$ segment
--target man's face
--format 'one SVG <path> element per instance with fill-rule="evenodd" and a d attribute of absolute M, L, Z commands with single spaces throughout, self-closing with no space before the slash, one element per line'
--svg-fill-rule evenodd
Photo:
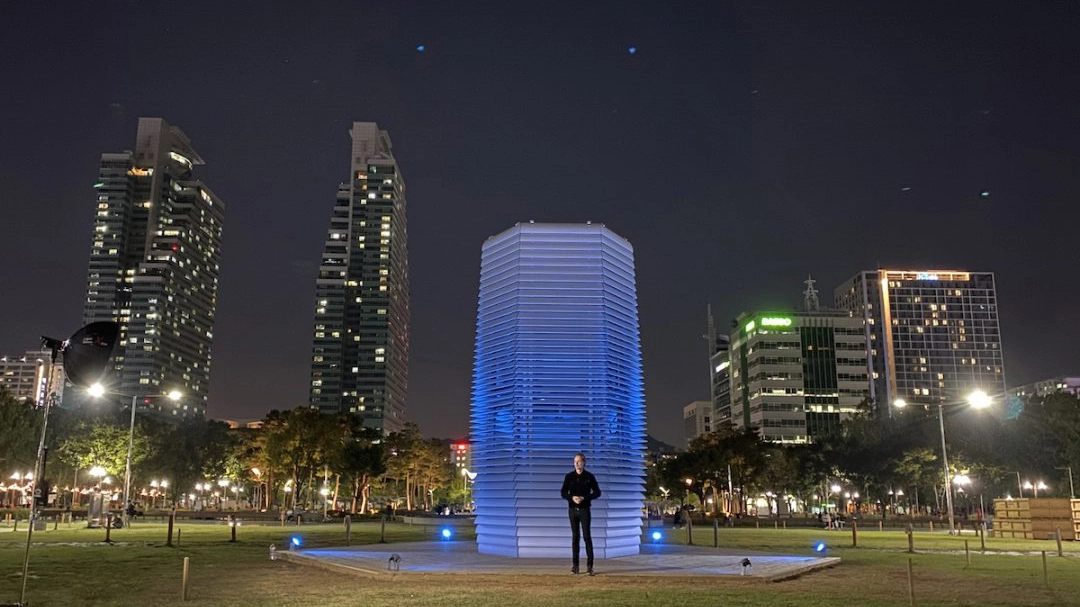
<path fill-rule="evenodd" d="M 575 471 L 579 472 L 579 473 L 583 471 L 585 466 L 585 459 L 580 456 L 574 456 L 574 467 Z"/>

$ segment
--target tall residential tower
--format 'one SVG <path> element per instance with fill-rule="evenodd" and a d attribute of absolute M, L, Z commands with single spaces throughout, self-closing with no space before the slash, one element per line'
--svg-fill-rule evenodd
<path fill-rule="evenodd" d="M 159 118 L 139 118 L 135 151 L 103 154 L 96 190 L 97 197 L 83 322 L 111 321 L 121 323 L 120 345 L 115 357 L 116 379 L 108 388 L 117 393 L 151 396 L 175 389 L 185 394 L 179 405 L 153 400 L 152 407 L 164 406 L 163 413 L 173 416 L 203 415 L 207 404 L 221 251 L 224 203 L 195 175 L 195 167 L 204 164 L 184 133 Z"/>
<path fill-rule="evenodd" d="M 410 317 L 405 184 L 392 151 L 389 134 L 372 122 L 355 122 L 350 131 L 352 142 L 350 178 L 339 186 L 317 280 L 310 393 L 310 405 L 324 412 L 348 412 L 362 417 L 365 426 L 389 433 L 403 429 L 407 401 Z"/>

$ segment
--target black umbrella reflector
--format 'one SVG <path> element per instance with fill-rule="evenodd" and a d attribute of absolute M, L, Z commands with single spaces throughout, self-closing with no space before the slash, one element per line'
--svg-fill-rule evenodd
<path fill-rule="evenodd" d="M 87 388 L 100 381 L 105 372 L 116 349 L 121 325 L 114 322 L 96 322 L 85 326 L 72 335 L 63 348 L 63 366 L 69 380 L 78 387 Z"/>

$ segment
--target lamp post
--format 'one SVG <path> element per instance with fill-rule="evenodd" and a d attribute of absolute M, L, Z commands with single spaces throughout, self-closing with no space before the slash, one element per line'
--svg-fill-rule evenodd
<path fill-rule="evenodd" d="M 1071 466 L 1066 466 L 1064 467 L 1055 467 L 1055 469 L 1060 470 L 1067 471 L 1068 473 L 1070 492 L 1070 499 L 1075 499 L 1075 493 L 1074 489 L 1072 471 Z"/>
<path fill-rule="evenodd" d="M 131 410 L 128 447 L 126 458 L 122 512 L 121 516 L 126 527 L 130 522 L 127 512 L 130 496 L 130 489 L 132 458 L 134 435 L 136 409 L 139 396 L 110 391 L 97 382 L 88 389 L 89 393 L 96 398 L 109 393 L 116 396 L 127 397 L 131 399 Z M 182 398 L 182 393 L 174 390 L 165 395 L 175 402 Z M 143 398 L 149 399 L 160 395 L 144 395 Z"/>
<path fill-rule="evenodd" d="M 1023 498 L 1023 485 L 1021 480 L 1021 476 L 1019 471 L 1014 471 L 1017 479 L 1018 487 L 1019 498 Z"/>
<path fill-rule="evenodd" d="M 972 407 L 978 409 L 989 407 L 992 403 L 991 397 L 981 390 L 976 390 L 969 395 L 964 400 L 951 403 L 937 402 L 938 416 L 943 459 L 944 481 L 949 528 L 949 534 L 953 536 L 956 532 L 953 507 L 952 486 L 947 456 L 947 451 L 944 422 L 944 410 L 945 406 L 968 404 Z M 893 402 L 895 407 L 902 408 L 906 406 L 907 402 L 901 398 Z"/>

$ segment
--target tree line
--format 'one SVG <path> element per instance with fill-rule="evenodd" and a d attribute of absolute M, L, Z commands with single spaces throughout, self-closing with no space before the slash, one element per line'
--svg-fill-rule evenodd
<path fill-rule="evenodd" d="M 942 512 L 945 504 L 945 478 L 937 407 L 875 414 L 865 402 L 858 413 L 835 430 L 808 444 L 784 445 L 763 441 L 754 429 L 740 430 L 727 426 L 693 440 L 686 452 L 652 466 L 647 482 L 647 493 L 655 498 L 697 503 L 718 513 L 743 514 L 763 501 L 769 513 L 778 514 L 791 506 L 806 511 L 828 504 L 884 513 L 897 504 L 924 512 Z M 1039 497 L 1070 497 L 1072 471 L 1080 472 L 1080 399 L 1065 392 L 1042 397 L 1034 396 L 1023 400 L 1023 409 L 1006 417 L 1002 412 L 980 412 L 964 407 L 944 407 L 949 470 L 958 499 L 955 508 L 973 511 L 996 497 L 1033 497 L 1034 490 L 1026 485 L 1045 482 Z"/>
<path fill-rule="evenodd" d="M 260 427 L 232 429 L 223 422 L 195 418 L 165 419 L 146 414 L 137 416 L 133 434 L 130 429 L 130 413 L 119 409 L 107 412 L 53 408 L 48 424 L 45 477 L 60 504 L 65 504 L 63 490 L 102 483 L 89 475 L 91 470 L 100 466 L 117 487 L 125 473 L 129 441 L 132 446 L 132 495 L 137 496 L 156 479 L 168 480 L 158 484 L 166 500 L 177 504 L 203 486 L 259 510 L 289 510 L 318 509 L 324 501 L 353 512 L 366 512 L 376 499 L 411 508 L 431 509 L 437 500 L 462 502 L 465 487 L 453 484 L 454 468 L 448 457 L 448 446 L 440 439 L 425 439 L 415 424 L 407 424 L 403 431 L 384 436 L 362 425 L 356 416 L 323 414 L 314 409 L 303 407 L 290 410 L 269 412 Z M 42 420 L 41 411 L 17 400 L 0 387 L 0 481 L 9 474 L 33 470 Z"/>
<path fill-rule="evenodd" d="M 431 509 L 436 503 L 465 503 L 469 488 L 450 460 L 447 441 L 423 437 L 415 424 L 387 436 L 362 426 L 358 418 L 349 414 L 330 415 L 303 407 L 286 411 L 271 411 L 258 428 L 230 429 L 225 423 L 202 419 L 165 420 L 149 415 L 138 415 L 132 442 L 132 489 L 135 496 L 154 479 L 167 479 L 166 498 L 177 503 L 201 483 L 213 489 L 220 480 L 234 490 L 233 497 L 258 510 L 317 508 L 324 500 L 345 510 L 363 512 L 388 502 L 407 509 Z M 693 441 L 686 451 L 648 467 L 645 491 L 649 501 L 689 500 L 718 513 L 746 514 L 753 504 L 765 503 L 768 512 L 779 513 L 789 507 L 810 510 L 816 505 L 842 501 L 867 510 L 898 502 L 941 512 L 945 487 L 936 407 L 925 411 L 916 407 L 889 415 L 874 414 L 865 403 L 858 414 L 834 431 L 808 444 L 784 445 L 763 441 L 753 429 L 720 428 Z M 975 507 L 976 497 L 1033 496 L 1025 483 L 1043 481 L 1049 485 L 1040 495 L 1070 496 L 1069 473 L 1080 470 L 1080 398 L 1063 393 L 1026 399 L 1022 411 L 1008 418 L 960 407 L 944 409 L 950 474 L 971 480 L 967 485 L 953 484 L 959 490 L 957 507 Z M 98 465 L 116 480 L 123 478 L 128 450 L 130 414 L 122 409 L 105 412 L 54 408 L 49 421 L 45 478 L 55 490 L 92 484 L 89 471 Z M 13 472 L 33 470 L 42 420 L 40 411 L 18 401 L 0 387 L 0 481 Z"/>

